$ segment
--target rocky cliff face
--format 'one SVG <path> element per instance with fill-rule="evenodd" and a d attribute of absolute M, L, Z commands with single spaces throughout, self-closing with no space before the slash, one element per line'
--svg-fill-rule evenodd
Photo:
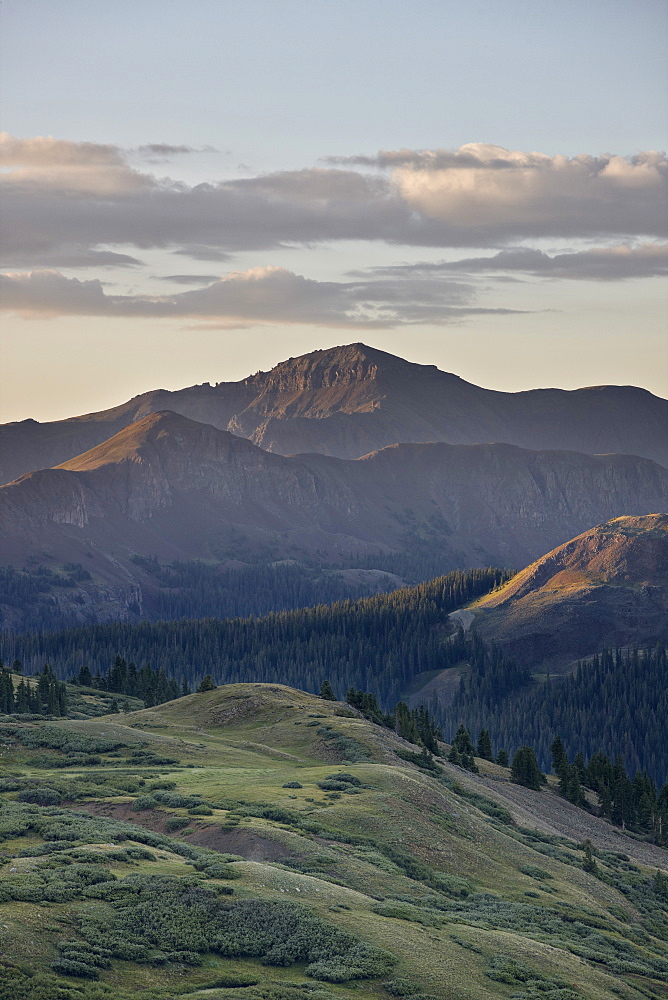
<path fill-rule="evenodd" d="M 62 562 L 85 563 L 103 583 L 136 583 L 135 554 L 171 559 L 229 559 L 230 539 L 242 537 L 250 555 L 270 547 L 274 558 L 315 558 L 326 564 L 357 553 L 436 551 L 442 560 L 442 570 L 494 564 L 518 567 L 591 525 L 624 511 L 641 515 L 668 506 L 668 470 L 648 460 L 631 456 L 589 456 L 571 452 L 530 451 L 507 445 L 406 444 L 393 446 L 354 461 L 313 454 L 287 457 L 267 453 L 246 440 L 169 412 L 160 412 L 129 425 L 104 444 L 56 468 L 30 474 L 0 489 L 0 542 L 8 560 L 18 566 L 46 551 Z"/>
<path fill-rule="evenodd" d="M 0 426 L 0 482 L 7 482 L 26 472 L 57 465 L 106 440 L 128 425 L 165 408 L 253 441 L 267 451 L 282 454 L 312 452 L 345 458 L 356 458 L 395 443 L 441 441 L 457 444 L 488 442 L 512 443 L 523 448 L 573 450 L 591 454 L 618 453 L 637 454 L 668 466 L 668 402 L 638 388 L 606 386 L 568 391 L 548 388 L 515 394 L 485 390 L 432 366 L 413 364 L 360 343 L 286 360 L 267 373 L 260 372 L 240 382 L 196 386 L 173 392 L 162 390 L 146 393 L 114 409 L 46 424 L 28 421 Z"/>
<path fill-rule="evenodd" d="M 531 664 L 543 663 L 553 669 L 567 668 L 573 661 L 610 647 L 645 645 L 668 640 L 668 515 L 661 513 L 638 517 L 619 517 L 594 527 L 547 554 L 521 572 L 500 591 L 481 600 L 476 607 L 476 626 L 481 635 L 502 645 L 513 655 Z"/>

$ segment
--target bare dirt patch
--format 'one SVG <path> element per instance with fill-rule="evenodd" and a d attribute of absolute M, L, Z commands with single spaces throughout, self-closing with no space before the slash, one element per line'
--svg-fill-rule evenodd
<path fill-rule="evenodd" d="M 191 827 L 192 833 L 183 838 L 184 842 L 226 853 L 237 854 L 250 861 L 262 862 L 267 861 L 283 861 L 297 856 L 279 841 L 246 828 L 223 829 L 218 824 L 204 823 L 192 816 Z M 171 832 L 166 830 L 167 815 L 156 810 L 149 810 L 138 813 L 132 810 L 130 804 L 122 803 L 87 803 L 86 805 L 74 807 L 80 811 L 100 816 L 124 820 L 176 839 Z"/>

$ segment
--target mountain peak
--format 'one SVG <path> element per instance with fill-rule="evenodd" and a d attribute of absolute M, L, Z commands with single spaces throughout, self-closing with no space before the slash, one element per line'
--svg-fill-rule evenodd
<path fill-rule="evenodd" d="M 359 343 L 355 343 L 311 352 L 295 358 L 289 358 L 277 365 L 269 373 L 259 373 L 245 381 L 251 384 L 261 382 L 266 389 L 278 390 L 319 390 L 342 386 L 351 386 L 401 372 L 405 374 L 413 370 L 438 372 L 435 366 L 422 366 L 411 363 L 384 351 Z"/>
<path fill-rule="evenodd" d="M 203 436 L 217 438 L 219 448 L 221 442 L 229 446 L 235 443 L 242 448 L 255 448 L 250 442 L 237 438 L 231 433 L 195 421 L 181 414 L 168 410 L 161 410 L 149 414 L 121 429 L 117 434 L 93 448 L 56 467 L 77 472 L 88 472 L 103 466 L 116 465 L 126 461 L 141 462 L 146 451 L 169 442 L 174 444 L 181 450 L 188 448 L 195 450 L 199 447 Z"/>

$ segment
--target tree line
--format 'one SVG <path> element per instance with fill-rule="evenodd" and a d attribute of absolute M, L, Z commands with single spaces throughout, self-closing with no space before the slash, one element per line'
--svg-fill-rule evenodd
<path fill-rule="evenodd" d="M 664 781 L 668 772 L 668 744 L 666 740 L 666 720 L 668 716 L 668 662 L 664 646 L 660 644 L 651 649 L 610 649 L 578 664 L 573 674 L 563 677 L 555 677 L 544 683 L 527 681 L 510 687 L 507 681 L 515 677 L 512 666 L 499 667 L 500 652 L 489 650 L 482 669 L 475 667 L 466 675 L 451 706 L 435 710 L 440 723 L 445 729 L 461 718 L 472 731 L 488 726 L 494 740 L 513 748 L 525 743 L 534 747 L 540 767 L 547 768 L 551 760 L 551 743 L 558 734 L 567 752 L 574 757 L 579 751 L 589 758 L 601 751 L 613 759 L 620 755 L 626 769 L 632 773 L 645 770 L 658 782 Z"/>
<path fill-rule="evenodd" d="M 205 674 L 210 674 L 216 683 L 277 682 L 316 692 L 326 677 L 336 678 L 338 689 L 379 689 L 385 709 L 400 700 L 401 693 L 418 673 L 453 665 L 461 655 L 460 645 L 445 640 L 449 634 L 448 613 L 499 585 L 509 577 L 504 570 L 490 568 L 454 572 L 424 584 L 354 601 L 349 600 L 254 618 L 185 620 L 135 624 L 117 623 L 90 626 L 40 634 L 4 637 L 5 654 L 19 656 L 28 669 L 37 669 L 47 659 L 60 677 L 68 677 L 85 667 L 104 676 L 118 654 L 128 662 L 152 664 L 179 683 L 194 688 Z"/>
<path fill-rule="evenodd" d="M 0 714 L 45 714 L 55 716 L 66 716 L 68 710 L 67 687 L 65 683 L 57 679 L 51 667 L 47 663 L 42 671 L 33 676 L 31 684 L 23 676 L 15 686 L 11 671 L 0 661 Z M 20 669 L 20 664 L 16 664 L 15 668 Z"/>
<path fill-rule="evenodd" d="M 492 740 L 512 752 L 526 744 L 534 747 L 540 768 L 549 767 L 551 741 L 559 734 L 568 753 L 620 755 L 628 772 L 644 770 L 659 784 L 668 772 L 668 745 L 665 740 L 665 719 L 668 715 L 665 648 L 606 651 L 579 665 L 573 675 L 540 683 L 533 679 L 529 669 L 471 633 L 451 629 L 448 613 L 505 581 L 507 574 L 494 568 L 467 572 L 457 571 L 423 584 L 363 599 L 270 614 L 260 618 L 214 619 L 97 625 L 41 634 L 3 637 L 5 655 L 18 655 L 32 671 L 48 661 L 61 679 L 88 669 L 100 688 L 119 654 L 126 663 L 149 664 L 163 676 L 159 693 L 146 693 L 153 705 L 176 689 L 179 693 L 196 688 L 207 673 L 214 683 L 277 682 L 316 692 L 326 677 L 334 680 L 339 698 L 349 689 L 377 691 L 380 707 L 385 713 L 402 698 L 418 674 L 465 665 L 460 686 L 450 706 L 431 700 L 429 710 L 444 732 L 462 720 L 470 731 L 489 730 Z"/>
<path fill-rule="evenodd" d="M 559 794 L 578 807 L 590 809 L 586 790 L 597 793 L 598 813 L 616 825 L 640 834 L 660 845 L 668 844 L 668 782 L 659 789 L 646 771 L 640 770 L 630 779 L 620 755 L 613 762 L 602 752 L 597 752 L 587 762 L 582 751 L 578 751 L 571 763 L 561 738 L 557 735 L 552 742 L 550 749 L 553 773 L 557 776 Z M 370 721 L 394 730 L 399 736 L 421 747 L 423 753 L 411 758 L 412 762 L 428 770 L 438 770 L 431 755 L 441 756 L 439 741 L 443 742 L 443 733 L 434 716 L 422 705 L 410 711 L 404 702 L 398 703 L 393 712 L 383 713 L 374 694 L 350 689 L 345 700 L 361 712 Z M 495 755 L 489 728 L 481 728 L 476 744 L 464 723 L 460 723 L 450 742 L 447 761 L 474 773 L 479 771 L 476 758 L 510 768 L 510 775 L 513 782 L 538 791 L 547 784 L 547 777 L 540 768 L 534 747 L 524 744 L 516 749 L 511 762 L 506 751 L 500 748 Z M 332 700 L 333 694 L 329 681 L 325 681 L 320 692 L 321 697 Z"/>

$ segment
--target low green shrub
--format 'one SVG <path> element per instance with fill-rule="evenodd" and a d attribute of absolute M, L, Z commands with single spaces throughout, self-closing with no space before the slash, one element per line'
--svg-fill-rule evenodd
<path fill-rule="evenodd" d="M 149 810 L 156 808 L 158 805 L 158 801 L 153 796 L 143 795 L 135 799 L 131 806 L 132 810 L 137 812 Z"/>
<path fill-rule="evenodd" d="M 22 802 L 36 804 L 46 806 L 59 805 L 62 799 L 62 795 L 53 788 L 45 787 L 40 787 L 31 789 L 25 789 L 18 793 L 18 800 Z"/>
<path fill-rule="evenodd" d="M 190 821 L 188 817 L 175 817 L 169 817 L 166 822 L 166 829 L 169 831 L 173 831 L 181 829 L 187 826 Z"/>
<path fill-rule="evenodd" d="M 346 784 L 357 786 L 361 786 L 362 782 L 357 776 L 344 772 L 332 774 L 326 776 L 326 780 L 331 780 Z"/>

